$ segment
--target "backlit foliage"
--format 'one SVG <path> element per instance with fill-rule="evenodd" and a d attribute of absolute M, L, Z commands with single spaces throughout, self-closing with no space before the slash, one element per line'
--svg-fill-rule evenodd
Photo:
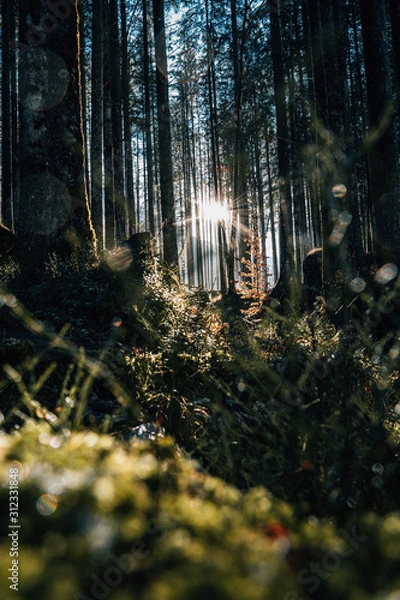
<path fill-rule="evenodd" d="M 388 597 L 399 587 L 396 578 L 400 561 L 399 528 L 399 415 L 397 338 L 378 338 L 377 327 L 336 327 L 322 303 L 313 313 L 280 315 L 263 303 L 255 318 L 242 312 L 243 301 L 187 291 L 171 271 L 155 263 L 148 270 L 134 305 L 122 276 L 98 266 L 66 274 L 54 261 L 50 275 L 32 285 L 28 296 L 17 274 L 1 292 L 1 323 L 16 330 L 1 343 L 0 391 L 2 430 L 0 439 L 2 507 L 7 505 L 7 471 L 12 464 L 20 468 L 21 578 L 17 599 L 94 598 L 95 582 L 117 600 L 130 597 L 180 599 L 301 598 L 315 590 L 324 599 L 344 597 L 351 586 L 353 598 Z M 0 545 L 1 564 L 8 564 L 8 540 Z M 315 563 L 321 564 L 320 576 L 310 570 Z M 61 300 L 56 307 L 50 303 L 55 292 Z M 96 413 L 95 406 L 103 406 L 103 415 Z M 365 576 L 371 562 L 377 566 Z M 6 527 L 6 511 L 1 512 Z"/>

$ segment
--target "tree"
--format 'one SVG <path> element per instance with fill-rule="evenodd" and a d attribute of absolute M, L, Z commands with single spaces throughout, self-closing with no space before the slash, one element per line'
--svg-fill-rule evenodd
<path fill-rule="evenodd" d="M 92 60 L 91 83 L 91 207 L 93 223 L 95 228 L 97 238 L 101 246 L 104 247 L 103 209 L 103 130 L 104 124 L 103 120 L 104 114 L 103 106 L 104 66 L 103 11 L 103 0 L 92 0 Z"/>
<path fill-rule="evenodd" d="M 20 133 L 20 197 L 16 213 L 16 231 L 20 236 L 33 242 L 37 250 L 48 251 L 60 249 L 93 250 L 94 232 L 90 222 L 84 163 L 84 137 L 80 30 L 79 26 L 81 15 L 77 0 L 62 19 L 50 19 L 46 1 L 20 0 L 19 11 L 20 41 L 23 49 L 19 67 Z"/>
<path fill-rule="evenodd" d="M 2 143 L 1 166 L 2 199 L 1 211 L 3 224 L 12 229 L 14 225 L 14 204 L 12 199 L 17 196 L 17 170 L 16 159 L 17 155 L 16 136 L 16 112 L 15 108 L 16 90 L 15 36 L 16 24 L 16 4 L 9 2 L 3 2 L 1 8 L 2 36 L 2 81 L 1 94 L 2 116 Z"/>
<path fill-rule="evenodd" d="M 108 25 L 109 29 L 108 34 L 110 70 L 109 74 L 110 80 L 111 116 L 112 140 L 112 167 L 113 189 L 115 212 L 116 234 L 117 243 L 126 238 L 126 223 L 127 209 L 126 198 L 124 192 L 124 177 L 126 174 L 124 167 L 123 159 L 122 94 L 121 57 L 122 59 L 119 21 L 119 13 L 117 0 L 109 0 L 109 21 Z"/>
<path fill-rule="evenodd" d="M 121 61 L 121 82 L 123 125 L 123 161 L 121 165 L 125 178 L 124 191 L 125 198 L 126 216 L 128 223 L 129 234 L 133 231 L 137 231 L 137 215 L 135 210 L 134 199 L 133 164 L 132 147 L 132 137 L 130 107 L 130 95 L 131 91 L 130 82 L 130 71 L 127 33 L 127 19 L 126 0 L 121 0 L 121 52 L 122 56 Z"/>
<path fill-rule="evenodd" d="M 386 2 L 382 0 L 362 0 L 360 5 L 363 39 L 367 94 L 368 118 L 369 129 L 366 144 L 369 160 L 370 175 L 369 184 L 375 219 L 375 242 L 380 262 L 394 262 L 400 265 L 400 196 L 396 190 L 398 183 L 397 145 L 394 118 L 394 106 L 390 64 L 389 60 L 386 9 Z"/>
<path fill-rule="evenodd" d="M 248 223 L 248 206 L 246 194 L 246 170 L 245 166 L 242 116 L 244 64 L 244 52 L 246 36 L 249 3 L 245 0 L 241 30 L 239 29 L 238 22 L 237 0 L 230 0 L 231 14 L 232 50 L 233 82 L 233 113 L 233 139 L 232 172 L 233 216 L 232 231 L 227 260 L 228 271 L 229 290 L 232 294 L 235 290 L 235 280 L 236 274 L 235 257 L 238 246 L 240 258 L 244 253 L 244 233 L 245 227 Z"/>
<path fill-rule="evenodd" d="M 146 151 L 146 166 L 147 172 L 146 176 L 147 190 L 148 219 L 150 232 L 154 237 L 155 233 L 155 206 L 154 183 L 154 172 L 153 149 L 151 121 L 151 96 L 150 73 L 149 29 L 148 24 L 148 19 L 147 0 L 142 0 L 143 37 L 143 76 L 144 98 L 145 145 Z"/>
<path fill-rule="evenodd" d="M 279 281 L 274 292 L 280 300 L 287 299 L 291 296 L 291 291 L 294 275 L 294 263 L 292 224 L 292 212 L 290 192 L 290 169 L 288 139 L 286 92 L 283 56 L 282 51 L 279 2 L 276 6 L 271 3 L 270 8 L 271 36 L 271 47 L 273 70 L 274 89 L 277 131 L 277 149 L 280 203 L 279 239 L 280 259 L 280 270 Z"/>
<path fill-rule="evenodd" d="M 153 0 L 153 11 L 154 27 L 156 74 L 157 102 L 158 137 L 159 145 L 158 149 L 159 157 L 160 184 L 162 221 L 163 221 L 164 258 L 167 263 L 174 265 L 178 265 L 178 257 L 176 223 L 173 181 L 170 108 L 169 101 L 167 54 L 166 48 L 165 25 L 164 0 Z"/>

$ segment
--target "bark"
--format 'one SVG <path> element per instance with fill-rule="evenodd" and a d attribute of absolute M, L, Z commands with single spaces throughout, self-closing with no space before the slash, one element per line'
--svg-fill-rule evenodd
<path fill-rule="evenodd" d="M 93 223 L 100 246 L 102 249 L 105 243 L 103 225 L 103 129 L 104 125 L 103 120 L 104 113 L 103 100 L 103 90 L 104 80 L 103 65 L 104 55 L 103 32 L 103 0 L 93 0 L 92 25 L 92 67 L 91 78 L 92 90 L 91 99 L 92 103 L 91 108 L 92 113 L 91 130 L 91 206 Z"/>
<path fill-rule="evenodd" d="M 131 93 L 127 30 L 127 21 L 126 0 L 121 0 L 121 51 L 122 55 L 121 62 L 121 84 L 123 112 L 123 160 L 125 181 L 124 190 L 128 233 L 130 234 L 137 229 L 138 216 L 135 210 L 133 167 L 132 138 L 130 108 L 130 97 Z"/>
<path fill-rule="evenodd" d="M 116 241 L 116 218 L 115 195 L 115 186 L 113 152 L 112 104 L 111 89 L 110 25 L 110 17 L 108 4 L 107 0 L 103 0 L 103 20 L 104 58 L 103 113 L 103 137 L 104 171 L 105 182 L 104 191 L 104 209 L 105 231 L 105 247 L 110 250 L 114 249 Z"/>
<path fill-rule="evenodd" d="M 294 263 L 292 221 L 292 211 L 290 193 L 290 162 L 288 142 L 287 108 L 286 97 L 286 88 L 281 37 L 279 2 L 275 10 L 271 8 L 270 12 L 271 26 L 271 40 L 274 86 L 277 134 L 277 147 L 280 206 L 279 235 L 280 273 L 278 282 L 275 287 L 275 295 L 282 301 L 293 299 L 296 292 L 294 282 Z"/>
<path fill-rule="evenodd" d="M 15 100 L 15 84 L 14 86 L 16 68 L 15 59 L 15 42 L 14 38 L 15 24 L 15 8 L 12 2 L 3 2 L 1 8 L 2 30 L 2 47 L 1 51 L 2 61 L 2 84 L 1 93 L 2 119 L 1 186 L 2 193 L 1 204 L 1 221 L 8 227 L 12 229 L 14 225 L 14 210 L 13 197 L 15 192 L 14 185 L 15 175 L 14 171 L 16 166 L 13 158 L 16 154 L 17 150 L 14 146 L 13 131 L 13 100 Z"/>
<path fill-rule="evenodd" d="M 178 261 L 176 222 L 173 181 L 171 126 L 168 80 L 167 54 L 166 49 L 164 0 L 153 0 L 153 10 L 156 66 L 157 109 L 159 152 L 159 160 L 161 207 L 163 226 L 164 260 L 171 265 L 177 265 Z"/>
<path fill-rule="evenodd" d="M 375 237 L 376 249 L 381 262 L 395 262 L 400 266 L 400 239 L 398 233 L 400 229 L 400 196 L 396 189 L 398 183 L 397 150 L 394 123 L 394 105 L 392 93 L 391 78 L 387 39 L 386 4 L 384 0 L 362 0 L 360 4 L 367 89 L 367 96 L 369 131 L 366 142 L 369 159 L 370 173 L 370 191 L 375 217 Z"/>
<path fill-rule="evenodd" d="M 80 10 L 76 1 L 71 8 L 71 12 L 58 21 L 49 21 L 46 34 L 39 26 L 42 18 L 48 14 L 46 1 L 20 0 L 20 40 L 23 48 L 19 68 L 20 129 L 20 172 L 21 180 L 20 199 L 16 216 L 16 231 L 26 238 L 34 239 L 41 238 L 38 249 L 43 251 L 45 247 L 60 245 L 65 253 L 69 248 L 93 251 L 94 233 L 90 220 L 85 175 L 82 81 L 80 34 Z"/>
<path fill-rule="evenodd" d="M 154 237 L 156 232 L 155 219 L 155 208 L 154 177 L 153 146 L 152 138 L 151 115 L 151 98 L 150 75 L 149 33 L 148 26 L 147 0 L 143 0 L 142 8 L 143 28 L 143 73 L 144 95 L 145 129 L 146 165 L 147 191 L 148 219 L 150 232 Z"/>
<path fill-rule="evenodd" d="M 228 267 L 229 291 L 234 294 L 235 288 L 235 280 L 238 275 L 236 265 L 245 252 L 245 230 L 248 223 L 249 214 L 246 192 L 246 179 L 244 153 L 244 143 L 242 127 L 243 74 L 244 48 L 246 33 L 248 11 L 249 7 L 247 0 L 245 2 L 243 22 L 240 36 L 237 18 L 237 0 L 231 0 L 232 61 L 233 65 L 234 91 L 234 119 L 233 142 L 233 190 L 233 214 L 229 255 L 227 261 Z"/>
<path fill-rule="evenodd" d="M 113 176 L 114 180 L 113 184 L 115 211 L 116 233 L 117 243 L 126 238 L 126 219 L 127 209 L 126 200 L 124 192 L 124 179 L 125 171 L 123 157 L 123 146 L 122 111 L 121 60 L 121 47 L 119 23 L 119 14 L 117 0 L 109 0 L 109 29 L 110 59 L 110 85 L 111 107 L 112 143 Z"/>

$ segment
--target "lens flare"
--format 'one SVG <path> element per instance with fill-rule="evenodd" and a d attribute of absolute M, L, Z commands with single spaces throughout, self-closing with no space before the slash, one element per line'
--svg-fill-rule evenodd
<path fill-rule="evenodd" d="M 55 495 L 51 494 L 44 494 L 39 497 L 36 503 L 36 508 L 39 513 L 43 516 L 49 516 L 55 512 L 57 508 L 58 504 L 58 499 Z"/>
<path fill-rule="evenodd" d="M 333 196 L 337 198 L 342 198 L 346 195 L 347 191 L 347 189 L 345 185 L 343 184 L 338 184 L 334 186 L 333 185 L 332 192 Z"/>
<path fill-rule="evenodd" d="M 387 263 L 378 270 L 375 275 L 375 279 L 379 284 L 384 285 L 395 278 L 398 274 L 398 268 L 395 264 L 391 263 Z"/>

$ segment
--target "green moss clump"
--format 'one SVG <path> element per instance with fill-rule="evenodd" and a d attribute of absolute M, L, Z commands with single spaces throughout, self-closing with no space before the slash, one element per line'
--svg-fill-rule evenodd
<path fill-rule="evenodd" d="M 134 592 L 137 598 L 200 598 L 205 589 L 215 598 L 239 598 L 247 588 L 246 598 L 264 599 L 267 589 L 281 586 L 280 580 L 289 576 L 287 568 L 260 527 L 269 515 L 265 514 L 257 521 L 243 510 L 243 495 L 218 480 L 199 473 L 194 464 L 179 456 L 169 438 L 128 444 L 92 433 L 70 433 L 68 429 L 55 435 L 47 425 L 30 422 L 20 431 L 0 438 L 1 470 L 1 504 L 7 506 L 9 469 L 16 466 L 19 471 L 19 545 L 20 579 L 17 598 L 53 600 L 56 589 L 59 600 L 93 596 L 94 581 L 112 589 L 112 597 L 119 598 Z M 9 541 L 5 539 L 0 546 L 2 564 L 8 564 Z M 2 582 L 2 597 L 7 597 L 7 581 Z"/>

